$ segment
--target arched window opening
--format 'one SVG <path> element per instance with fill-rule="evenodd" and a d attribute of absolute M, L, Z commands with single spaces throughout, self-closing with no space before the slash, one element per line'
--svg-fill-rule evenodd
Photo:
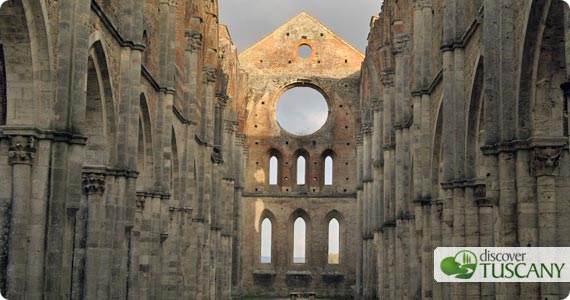
<path fill-rule="evenodd" d="M 269 184 L 272 185 L 277 185 L 278 183 L 278 159 L 276 156 L 272 156 L 270 159 L 269 168 Z"/>
<path fill-rule="evenodd" d="M 297 185 L 304 185 L 306 182 L 306 160 L 303 156 L 299 156 L 297 160 Z"/>
<path fill-rule="evenodd" d="M 294 223 L 294 234 L 293 238 L 294 242 L 293 263 L 297 263 L 302 264 L 306 263 L 306 225 L 305 221 L 302 217 L 298 217 Z"/>
<path fill-rule="evenodd" d="M 137 166 L 139 173 L 144 173 L 145 169 L 144 170 L 145 164 L 145 156 L 144 158 L 145 152 L 144 145 L 145 145 L 142 119 L 140 117 L 139 120 L 139 138 L 138 143 L 137 162 Z"/>
<path fill-rule="evenodd" d="M 334 218 L 330 220 L 328 228 L 328 264 L 339 264 L 340 258 L 340 226 L 338 220 Z"/>
<path fill-rule="evenodd" d="M 272 259 L 271 255 L 272 251 L 272 224 L 269 218 L 265 218 L 261 225 L 261 254 L 260 259 L 262 264 L 267 264 L 271 263 Z"/>
<path fill-rule="evenodd" d="M 325 159 L 324 164 L 324 185 L 332 185 L 333 183 L 333 160 L 331 156 L 327 156 Z"/>
<path fill-rule="evenodd" d="M 147 32 L 145 29 L 143 32 L 143 43 L 145 47 L 143 54 L 143 63 L 144 65 L 148 65 L 150 61 L 150 51 L 151 53 L 150 46 L 149 42 L 150 43 Z"/>

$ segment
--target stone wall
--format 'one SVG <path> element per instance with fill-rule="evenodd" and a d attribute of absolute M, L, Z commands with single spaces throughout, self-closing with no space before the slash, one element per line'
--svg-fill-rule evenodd
<path fill-rule="evenodd" d="M 568 19 L 563 1 L 468 1 L 456 0 L 399 1 L 385 0 L 379 15 L 373 19 L 366 56 L 361 75 L 361 108 L 364 142 L 358 163 L 362 178 L 363 192 L 360 197 L 362 237 L 362 272 L 358 272 L 357 291 L 360 299 L 528 299 L 537 297 L 558 299 L 568 294 L 570 287 L 566 284 L 519 284 L 489 283 L 465 285 L 438 283 L 433 280 L 433 250 L 439 246 L 569 246 L 568 228 L 563 221 L 570 208 L 568 200 L 568 120 L 564 114 L 567 104 L 560 86 L 567 81 L 568 43 L 563 25 Z"/>
<path fill-rule="evenodd" d="M 355 263 L 358 250 L 355 238 L 357 231 L 356 197 L 358 176 L 354 167 L 358 139 L 355 134 L 360 128 L 359 111 L 358 71 L 363 58 L 361 54 L 308 14 L 302 13 L 289 21 L 250 48 L 243 51 L 239 57 L 242 68 L 248 73 L 248 92 L 242 104 L 245 123 L 243 127 L 247 137 L 247 154 L 245 162 L 245 180 L 243 204 L 242 235 L 244 243 L 242 247 L 242 295 L 288 296 L 291 291 L 314 292 L 319 296 L 347 298 L 351 295 L 356 273 Z M 328 118 L 322 128 L 312 134 L 301 136 L 289 133 L 280 126 L 276 117 L 275 108 L 280 97 L 287 90 L 296 87 L 311 87 L 323 94 L 329 108 Z M 333 211 L 339 215 L 342 234 L 341 263 L 337 265 L 327 264 L 328 221 L 325 217 Z M 293 263 L 293 216 L 302 216 L 307 223 L 307 262 L 303 264 Z M 260 239 L 260 224 L 268 214 L 273 224 L 273 261 L 269 264 L 261 264 Z M 327 155 L 333 156 L 333 185 L 324 185 L 324 160 Z M 306 182 L 302 185 L 297 184 L 296 160 L 302 155 L 306 160 Z M 269 166 L 271 155 L 278 158 L 277 185 L 269 184 Z M 312 53 L 306 58 L 299 57 L 297 50 L 300 45 L 309 45 Z"/>
<path fill-rule="evenodd" d="M 216 1 L 126 1 L 74 0 L 52 1 L 10 0 L 0 8 L 0 83 L 0 117 L 0 150 L 0 292 L 9 299 L 231 299 L 232 275 L 238 272 L 232 251 L 239 214 L 242 166 L 243 137 L 237 125 L 237 105 L 242 79 L 235 49 L 225 27 L 218 24 Z"/>

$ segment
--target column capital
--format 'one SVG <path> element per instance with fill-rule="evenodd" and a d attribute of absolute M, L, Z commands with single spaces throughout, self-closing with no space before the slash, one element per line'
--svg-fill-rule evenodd
<path fill-rule="evenodd" d="M 539 177 L 542 176 L 555 176 L 555 172 L 558 165 L 560 157 L 562 153 L 563 148 L 554 146 L 555 147 L 544 146 L 539 147 L 535 147 L 532 152 L 532 165 L 535 171 L 535 176 Z"/>
<path fill-rule="evenodd" d="M 217 103 L 217 107 L 224 109 L 228 106 L 229 103 L 231 103 L 232 99 L 228 96 L 227 95 L 218 93 L 219 94 L 216 94 Z"/>
<path fill-rule="evenodd" d="M 395 55 L 401 54 L 405 54 L 409 53 L 410 48 L 409 43 L 410 39 L 408 35 L 401 35 L 396 37 L 395 37 L 393 41 L 393 46 L 392 53 Z"/>
<path fill-rule="evenodd" d="M 89 195 L 93 194 L 97 194 L 102 195 L 105 190 L 105 175 L 100 173 L 83 173 L 82 177 L 82 181 L 83 193 Z"/>
<path fill-rule="evenodd" d="M 239 146 L 244 146 L 244 148 L 247 144 L 247 138 L 245 134 L 241 133 L 237 133 L 236 136 L 236 144 Z"/>
<path fill-rule="evenodd" d="M 427 0 L 418 0 L 420 1 L 416 1 L 413 5 L 414 9 L 418 10 L 422 10 L 427 8 L 431 9 L 433 7 L 431 1 Z"/>
<path fill-rule="evenodd" d="M 195 30 L 190 30 L 185 32 L 186 46 L 186 50 L 195 53 L 199 52 L 202 48 L 202 45 L 203 35 L 199 32 Z"/>
<path fill-rule="evenodd" d="M 364 135 L 371 135 L 373 133 L 374 129 L 374 125 L 371 123 L 361 124 L 361 134 Z"/>
<path fill-rule="evenodd" d="M 212 65 L 204 65 L 203 68 L 203 76 L 204 74 L 203 81 L 205 83 L 212 83 L 216 81 L 217 77 L 217 68 Z"/>
<path fill-rule="evenodd" d="M 143 193 L 137 193 L 136 202 L 136 208 L 138 212 L 142 212 L 144 210 L 146 199 L 145 200 L 146 195 Z"/>
<path fill-rule="evenodd" d="M 358 145 L 362 145 L 364 144 L 364 140 L 363 136 L 359 134 L 360 135 L 356 135 L 356 144 Z"/>
<path fill-rule="evenodd" d="M 224 122 L 224 126 L 225 130 L 229 133 L 233 133 L 237 132 L 238 124 L 238 122 L 226 120 Z"/>
<path fill-rule="evenodd" d="M 390 87 L 394 87 L 394 74 L 391 72 L 383 72 L 380 76 L 380 81 L 383 86 L 388 88 Z"/>
<path fill-rule="evenodd" d="M 27 164 L 31 165 L 35 156 L 36 151 L 36 147 L 35 138 L 32 136 L 11 136 L 10 139 L 9 156 L 9 160 L 10 164 Z"/>
<path fill-rule="evenodd" d="M 375 97 L 371 99 L 371 101 L 372 107 L 375 112 L 381 112 L 384 110 L 384 106 L 383 99 L 382 99 L 379 97 Z"/>

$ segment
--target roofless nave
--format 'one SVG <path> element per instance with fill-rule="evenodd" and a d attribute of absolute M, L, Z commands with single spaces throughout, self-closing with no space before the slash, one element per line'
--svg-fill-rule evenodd
<path fill-rule="evenodd" d="M 436 283 L 433 279 L 433 249 L 439 246 L 570 246 L 570 227 L 564 222 L 570 215 L 570 159 L 568 153 L 568 69 L 567 8 L 561 0 L 534 1 L 492 0 L 384 0 L 379 16 L 373 17 L 365 56 L 304 12 L 238 55 L 225 26 L 218 24 L 218 1 L 182 0 L 141 1 L 131 0 L 8 0 L 0 10 L 0 246 L 0 292 L 11 299 L 227 299 L 253 296 L 288 297 L 293 293 L 345 299 L 560 299 L 570 292 L 569 283 L 461 284 Z M 328 112 L 314 130 L 295 134 L 285 130 L 274 111 L 283 93 L 307 87 L 322 95 Z"/>

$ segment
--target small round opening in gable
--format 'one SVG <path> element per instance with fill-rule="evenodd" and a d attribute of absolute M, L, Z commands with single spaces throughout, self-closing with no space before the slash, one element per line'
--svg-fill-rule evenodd
<path fill-rule="evenodd" d="M 305 59 L 311 56 L 313 51 L 313 50 L 310 45 L 304 44 L 303 44 L 298 47 L 297 52 L 298 56 Z"/>
<path fill-rule="evenodd" d="M 320 129 L 326 122 L 328 117 L 329 109 L 327 102 L 323 95 L 315 89 L 308 87 L 297 87 L 288 90 L 281 96 L 277 102 L 276 109 L 276 117 L 279 124 L 283 129 L 290 133 L 301 136 L 309 135 L 314 133 Z"/>

